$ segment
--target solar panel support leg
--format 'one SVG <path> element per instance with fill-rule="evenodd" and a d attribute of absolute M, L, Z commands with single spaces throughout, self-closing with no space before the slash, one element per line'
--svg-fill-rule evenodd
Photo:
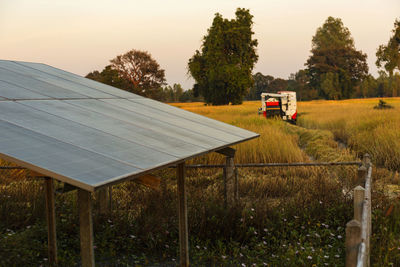
<path fill-rule="evenodd" d="M 187 211 L 187 200 L 185 184 L 185 163 L 181 163 L 177 165 L 177 174 L 178 192 L 179 228 L 179 232 L 180 254 L 180 266 L 185 267 L 189 266 L 189 257 L 188 234 Z"/>
<path fill-rule="evenodd" d="M 91 267 L 95 266 L 94 263 L 94 259 L 93 236 L 92 211 L 92 196 L 90 192 L 82 189 L 78 189 L 78 203 L 80 222 L 80 235 L 81 255 L 82 267 Z"/>
<path fill-rule="evenodd" d="M 49 266 L 57 266 L 57 252 L 56 231 L 55 208 L 55 198 L 54 179 L 49 177 L 45 177 L 45 184 L 46 206 L 46 214 L 48 233 L 48 248 Z"/>
<path fill-rule="evenodd" d="M 238 197 L 237 190 L 238 192 L 238 186 L 237 175 L 235 175 L 234 161 L 234 157 L 228 156 L 226 158 L 226 164 L 223 170 L 224 182 L 224 201 L 225 207 L 233 206 L 237 201 Z"/>
<path fill-rule="evenodd" d="M 106 214 L 110 213 L 110 188 L 112 187 L 107 187 L 99 190 L 97 194 L 98 202 L 99 206 L 99 210 L 100 214 Z"/>

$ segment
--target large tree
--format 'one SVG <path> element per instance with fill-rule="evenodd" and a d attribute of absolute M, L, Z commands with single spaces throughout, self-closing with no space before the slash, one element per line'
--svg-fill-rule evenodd
<path fill-rule="evenodd" d="M 132 92 L 141 95 L 148 97 L 155 98 L 157 94 L 159 94 L 161 86 L 165 83 L 165 72 L 148 52 L 134 49 L 116 57 L 110 61 L 112 68 L 118 72 L 120 76 L 131 82 L 132 86 Z"/>
<path fill-rule="evenodd" d="M 400 20 L 396 19 L 394 24 L 393 35 L 389 40 L 387 45 L 380 45 L 376 53 L 377 59 L 376 64 L 379 68 L 383 66 L 385 70 L 389 73 L 390 85 L 393 91 L 391 96 L 396 96 L 396 88 L 393 84 L 393 73 L 396 69 L 400 72 Z"/>
<path fill-rule="evenodd" d="M 312 43 L 311 55 L 307 61 L 306 65 L 308 69 L 307 71 L 312 89 L 316 89 L 322 97 L 329 99 L 350 98 L 353 94 L 355 89 L 368 74 L 368 66 L 366 62 L 367 56 L 361 51 L 355 50 L 354 41 L 348 28 L 344 26 L 340 18 L 328 17 L 324 24 L 317 29 L 315 36 L 313 36 Z"/>
<path fill-rule="evenodd" d="M 254 65 L 258 58 L 256 52 L 257 40 L 252 38 L 253 33 L 252 29 L 253 21 L 253 17 L 247 9 L 238 8 L 236 11 L 236 18 L 231 20 L 225 19 L 219 14 L 216 14 L 211 27 L 208 30 L 208 34 L 204 36 L 201 51 L 197 50 L 193 56 L 189 61 L 188 66 L 189 72 L 196 82 L 193 89 L 195 93 L 203 96 L 206 102 L 214 105 L 235 104 L 241 104 L 244 97 L 253 83 L 252 72 Z"/>

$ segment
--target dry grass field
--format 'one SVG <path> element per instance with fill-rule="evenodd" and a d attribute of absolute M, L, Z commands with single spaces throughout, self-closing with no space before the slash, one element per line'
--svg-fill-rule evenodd
<path fill-rule="evenodd" d="M 239 192 L 240 200 L 237 206 L 227 209 L 223 205 L 223 187 L 221 170 L 188 170 L 188 203 L 191 263 L 195 266 L 344 266 L 344 226 L 352 217 L 351 191 L 357 167 L 294 167 L 287 168 L 239 169 Z M 396 191 L 400 181 L 398 173 L 400 162 L 399 151 L 400 99 L 386 100 L 396 108 L 390 110 L 374 110 L 377 99 L 359 100 L 302 102 L 298 104 L 299 117 L 297 127 L 277 119 L 266 119 L 256 114 L 260 102 L 247 102 L 239 106 L 205 106 L 201 103 L 179 103 L 175 106 L 259 133 L 261 137 L 236 146 L 236 163 L 322 161 L 338 161 L 355 160 L 365 152 L 371 153 L 375 167 L 373 177 L 373 230 L 371 262 L 373 266 L 400 266 L 400 213 L 399 196 Z M 106 216 L 99 215 L 95 209 L 94 223 L 96 262 L 102 266 L 175 266 L 178 259 L 178 238 L 176 208 L 176 183 L 174 170 L 165 170 L 156 173 L 163 178 L 163 190 L 157 191 L 129 182 L 113 187 L 113 212 Z M 43 210 L 44 204 L 41 182 L 29 180 L 27 171 L 5 171 L 0 171 L 0 266 L 46 266 L 46 228 Z M 60 266 L 79 266 L 79 240 L 75 192 L 56 195 L 57 227 Z M 215 153 L 194 160 L 190 163 L 222 163 L 225 158 Z"/>

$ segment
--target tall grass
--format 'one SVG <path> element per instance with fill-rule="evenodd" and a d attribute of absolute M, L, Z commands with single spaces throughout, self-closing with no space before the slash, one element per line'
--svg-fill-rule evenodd
<path fill-rule="evenodd" d="M 350 193 L 356 173 L 355 167 L 345 167 L 311 168 L 297 167 L 293 168 L 239 169 L 239 189 L 240 201 L 237 205 L 227 209 L 223 206 L 223 180 L 221 170 L 187 170 L 189 227 L 191 262 L 197 266 L 321 266 L 344 266 L 344 226 L 352 216 L 352 202 Z M 176 206 L 176 183 L 174 171 L 168 169 L 154 173 L 162 178 L 162 190 L 157 191 L 129 182 L 113 187 L 113 212 L 107 216 L 100 215 L 94 208 L 95 253 L 97 263 L 106 266 L 164 265 L 175 266 L 178 259 L 178 236 Z M 246 102 L 240 106 L 209 107 L 199 103 L 174 104 L 185 109 L 259 133 L 261 138 L 237 145 L 236 163 L 257 162 L 342 161 L 357 159 L 357 154 L 349 148 L 342 148 L 335 139 L 350 144 L 353 137 L 353 128 L 362 127 L 348 122 L 343 114 L 346 110 L 342 103 L 317 101 L 309 103 L 299 103 L 300 123 L 308 128 L 293 126 L 276 119 L 268 120 L 256 114 L 260 102 Z M 0 266 L 33 266 L 46 265 L 46 234 L 43 210 L 44 203 L 40 181 L 27 180 L 27 172 L 0 171 Z M 384 169 L 377 169 L 374 174 L 373 199 L 374 211 L 373 248 L 378 246 L 382 249 L 373 253 L 373 263 L 377 266 L 400 264 L 396 246 L 399 242 L 398 208 L 388 197 L 383 184 L 387 182 L 395 183 L 399 177 Z M 75 192 L 57 195 L 56 200 L 58 241 L 60 266 L 73 266 L 79 264 L 79 234 Z M 225 158 L 215 152 L 192 161 L 198 163 L 222 163 Z M 329 111 L 319 120 L 315 114 L 331 107 L 342 118 L 328 117 Z M 364 152 L 354 144 L 349 146 L 359 153 Z M 391 214 L 386 212 L 394 204 Z M 360 129 L 360 133 L 368 132 Z"/>
<path fill-rule="evenodd" d="M 318 129 L 325 129 L 331 131 L 336 139 L 346 144 L 359 155 L 366 153 L 370 154 L 375 164 L 396 171 L 400 170 L 400 98 L 385 99 L 394 109 L 377 110 L 372 108 L 378 103 L 378 99 L 364 99 L 337 101 L 322 101 L 300 102 L 299 107 L 300 114 L 299 119 L 299 125 L 307 128 Z"/>
<path fill-rule="evenodd" d="M 206 106 L 201 103 L 179 103 L 174 105 L 189 111 L 197 113 L 218 120 L 258 133 L 261 137 L 235 146 L 238 152 L 235 157 L 236 162 L 241 163 L 266 162 L 297 162 L 306 161 L 308 158 L 298 145 L 298 136 L 296 135 L 287 133 L 284 129 L 285 123 L 278 119 L 267 120 L 263 117 L 257 114 L 258 103 L 252 102 L 246 102 L 242 105 L 238 106 Z M 205 163 L 223 162 L 223 157 L 213 153 L 201 159 L 196 160 Z"/>

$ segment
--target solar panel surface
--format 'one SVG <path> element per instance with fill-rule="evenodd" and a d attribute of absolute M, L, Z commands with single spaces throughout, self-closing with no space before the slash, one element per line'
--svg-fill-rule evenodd
<path fill-rule="evenodd" d="M 258 134 L 131 93 L 43 64 L 0 60 L 0 157 L 86 190 L 93 191 L 97 188 L 137 176 L 156 169 L 257 137 Z"/>

